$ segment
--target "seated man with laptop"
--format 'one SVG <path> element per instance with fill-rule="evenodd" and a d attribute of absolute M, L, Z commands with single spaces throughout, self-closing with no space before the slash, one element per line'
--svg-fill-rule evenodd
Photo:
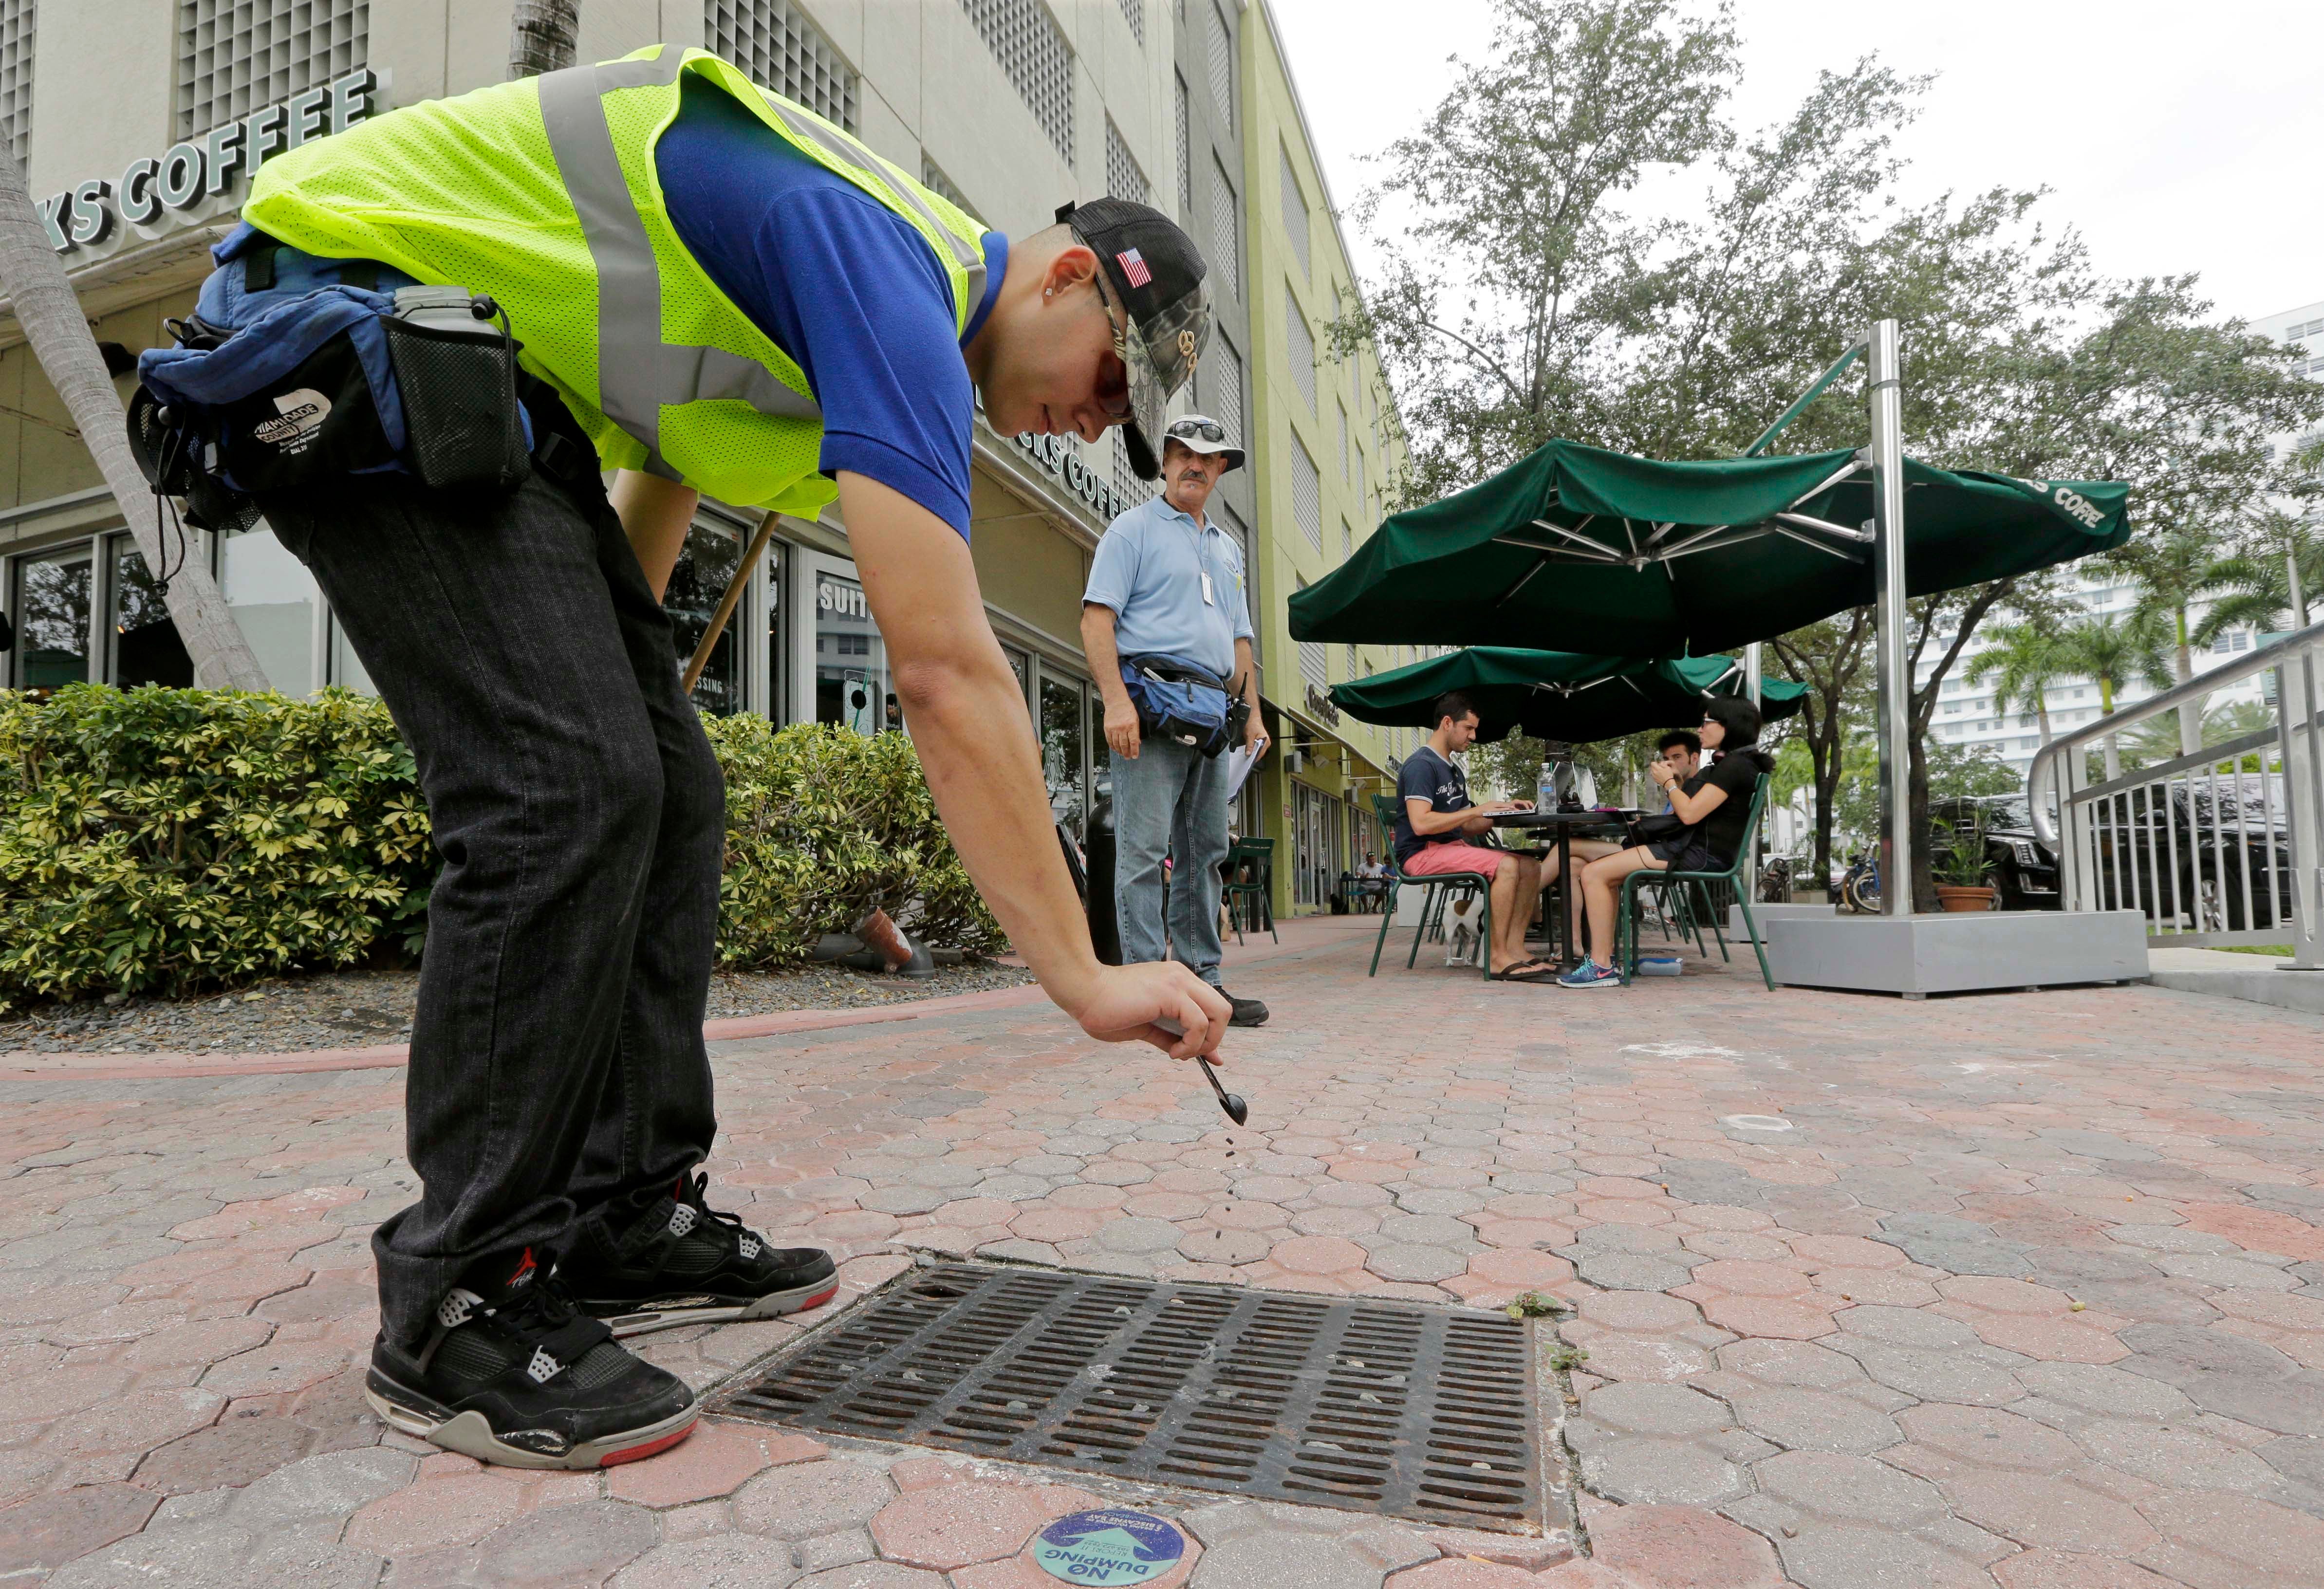
<path fill-rule="evenodd" d="M 1554 964 L 1527 956 L 1524 937 L 1540 895 L 1541 874 L 1538 861 L 1482 844 L 1495 813 L 1532 810 L 1529 801 L 1499 801 L 1479 805 L 1471 799 L 1464 773 L 1452 758 L 1474 743 L 1480 719 L 1471 701 L 1453 691 L 1439 698 L 1433 709 L 1435 728 L 1427 741 L 1405 761 L 1398 780 L 1398 813 L 1394 831 L 1395 854 L 1404 874 L 1417 877 L 1474 872 L 1490 878 L 1491 937 L 1489 967 L 1497 980 L 1548 982 L 1556 975 Z"/>

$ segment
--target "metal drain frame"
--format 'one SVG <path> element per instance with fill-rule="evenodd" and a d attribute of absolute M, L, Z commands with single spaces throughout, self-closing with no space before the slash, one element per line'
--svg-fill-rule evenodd
<path fill-rule="evenodd" d="M 1332 1300 L 1296 1293 L 951 1262 L 904 1275 L 721 1398 L 724 1414 L 866 1439 L 935 1446 L 996 1459 L 1494 1531 L 1532 1534 L 1547 1527 L 1533 1329 L 1504 1316 L 1388 1300 Z"/>

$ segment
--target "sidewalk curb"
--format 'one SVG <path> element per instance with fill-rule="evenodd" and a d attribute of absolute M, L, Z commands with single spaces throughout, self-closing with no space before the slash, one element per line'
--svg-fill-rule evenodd
<path fill-rule="evenodd" d="M 403 1068 L 408 1062 L 407 1044 L 245 1054 L 225 1057 L 204 1053 L 168 1052 L 132 1055 L 98 1052 L 61 1052 L 32 1056 L 12 1055 L 0 1067 L 0 1080 L 119 1080 L 216 1078 Z M 1036 983 L 1019 987 L 924 999 L 867 1009 L 786 1011 L 708 1021 L 703 1028 L 706 1043 L 1025 1006 L 1045 1002 L 1046 995 Z M 1269 960 L 1337 946 L 1337 933 L 1318 943 L 1300 941 L 1318 934 L 1303 932 L 1286 941 L 1229 946 L 1230 964 Z"/>

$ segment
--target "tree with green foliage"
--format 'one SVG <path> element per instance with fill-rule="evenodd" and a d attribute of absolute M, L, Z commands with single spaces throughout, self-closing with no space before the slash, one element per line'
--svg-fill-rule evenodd
<path fill-rule="evenodd" d="M 2183 523 L 2134 540 L 2112 554 L 2112 560 L 2130 574 L 2135 589 L 2134 621 L 2141 620 L 2164 636 L 2173 683 L 2182 683 L 2193 677 L 2192 650 L 2195 625 L 2190 615 L 2193 606 L 2227 587 L 2240 572 L 2227 556 L 2224 537 L 2208 528 Z M 2181 752 L 2190 754 L 2200 748 L 2200 699 L 2175 714 Z"/>
<path fill-rule="evenodd" d="M 1996 713 L 2006 714 L 2013 704 L 2032 708 L 2036 717 L 2042 743 L 2046 746 L 2053 737 L 2045 691 L 2053 682 L 2073 671 L 2060 646 L 2057 630 L 2044 622 L 2024 620 L 1999 626 L 1989 632 L 1993 644 L 1972 659 L 1965 675 L 1970 684 L 1991 685 Z"/>
<path fill-rule="evenodd" d="M 1803 747 L 1810 765 L 1815 833 L 1812 876 L 1826 885 L 1833 875 L 1833 845 L 1838 796 L 1851 724 L 1864 721 L 1871 684 L 1873 615 L 1870 608 L 1860 608 L 1769 641 L 1766 653 L 1793 681 L 1810 687 L 1793 742 Z"/>
<path fill-rule="evenodd" d="M 2268 438 L 2324 418 L 2324 388 L 2292 373 L 2288 352 L 2217 316 L 2190 275 L 2120 281 L 2098 271 L 2079 235 L 2045 225 L 2036 193 L 2004 186 L 1911 206 L 1899 199 L 1892 140 L 1928 87 L 1868 60 L 1822 76 L 1794 114 L 1755 134 L 1738 135 L 1722 114 L 1738 73 L 1731 13 L 1691 11 L 1669 0 L 1501 0 L 1496 40 L 1417 133 L 1390 146 L 1382 190 L 1357 207 L 1359 219 L 1377 224 L 1383 194 L 1404 200 L 1415 217 L 1401 237 L 1380 238 L 1383 272 L 1331 334 L 1344 348 L 1370 339 L 1395 381 L 1413 445 L 1407 501 L 1428 501 L 1502 469 L 1554 436 L 1663 457 L 1734 456 L 1876 318 L 1897 319 L 1905 357 L 1904 427 L 1912 453 L 1934 464 L 2034 479 L 2121 479 L 2132 483 L 2131 519 L 2146 537 L 2216 538 L 2259 498 L 2269 476 Z M 1987 618 L 2055 612 L 2061 582 L 2053 573 L 1916 600 L 1905 648 L 1914 666 L 1907 774 L 1914 830 L 1925 832 L 1930 786 L 1928 729 L 1941 687 Z M 1811 404 L 1782 438 L 1784 451 L 1864 444 L 1863 386 L 1853 374 Z M 1689 217 L 1655 220 L 1636 213 L 1626 196 L 1647 173 L 1675 169 L 1703 178 L 1710 191 Z M 1925 867 L 1914 877 L 1916 899 L 1934 905 Z"/>

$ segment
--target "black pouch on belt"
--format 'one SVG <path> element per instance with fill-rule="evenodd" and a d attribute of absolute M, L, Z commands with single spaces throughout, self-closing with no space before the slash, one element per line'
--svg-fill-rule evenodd
<path fill-rule="evenodd" d="M 477 317 L 471 303 L 492 312 L 490 299 L 473 299 L 460 289 L 405 289 L 396 295 L 397 313 L 385 322 L 388 350 L 401 399 L 408 439 L 402 460 L 425 485 L 439 489 L 512 490 L 527 477 L 531 463 L 519 393 L 518 344 L 504 327 Z M 410 302 L 419 292 L 445 298 L 443 306 Z"/>

